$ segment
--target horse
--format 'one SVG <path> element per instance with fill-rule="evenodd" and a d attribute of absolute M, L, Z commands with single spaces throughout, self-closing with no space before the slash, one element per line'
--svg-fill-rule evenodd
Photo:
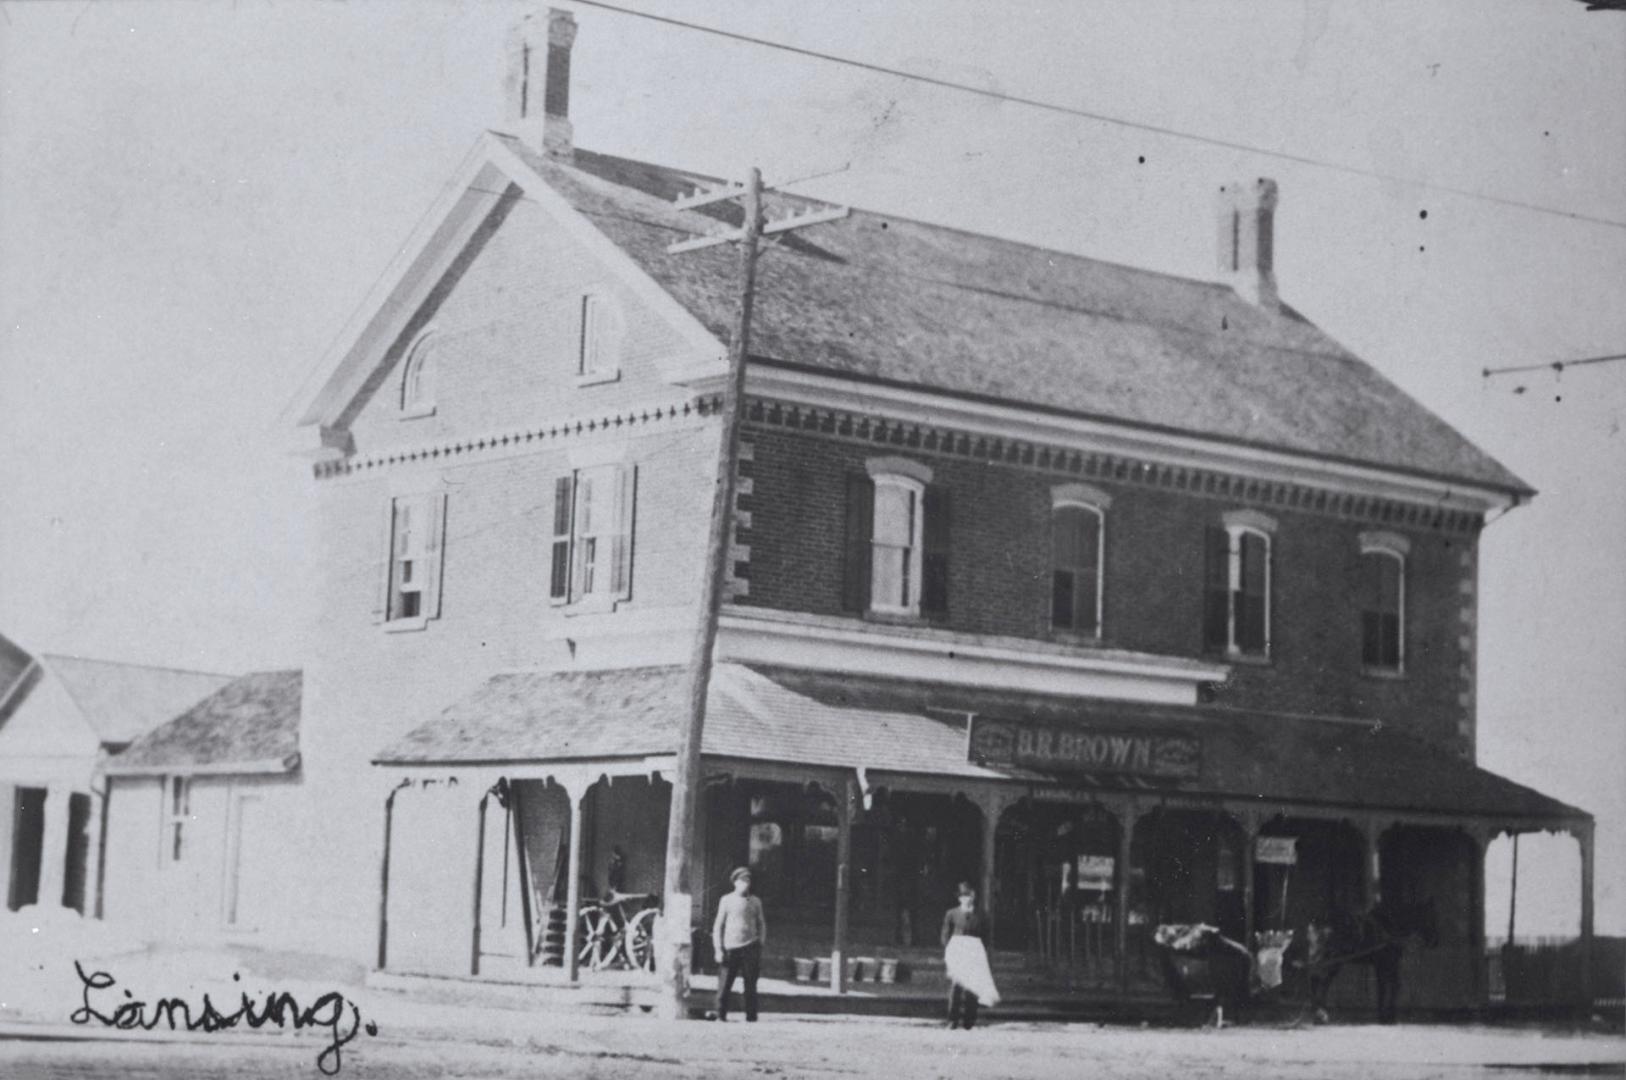
<path fill-rule="evenodd" d="M 1306 929 L 1306 956 L 1310 1001 L 1317 1023 L 1328 1020 L 1326 1002 L 1334 979 L 1345 964 L 1358 963 L 1373 967 L 1379 1022 L 1389 1024 L 1397 1020 L 1401 959 L 1409 938 L 1418 937 L 1426 948 L 1438 944 L 1437 914 L 1432 898 L 1411 905 L 1381 902 L 1365 912 L 1336 912 L 1329 923 L 1311 923 Z"/>

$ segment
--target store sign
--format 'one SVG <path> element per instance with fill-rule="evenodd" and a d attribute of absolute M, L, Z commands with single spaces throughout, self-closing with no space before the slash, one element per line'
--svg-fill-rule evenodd
<path fill-rule="evenodd" d="M 1111 856 L 1078 855 L 1077 860 L 1077 887 L 1081 889 L 1100 890 L 1104 891 L 1113 889 L 1114 881 L 1115 859 Z"/>
<path fill-rule="evenodd" d="M 1004 765 L 1083 774 L 1116 774 L 1168 779 L 1194 779 L 1200 774 L 1201 742 L 1195 737 L 1145 733 L 1116 732 L 1077 728 L 1068 725 L 1004 721 L 974 716 L 970 728 L 969 755 L 971 762 L 986 765 Z"/>
<path fill-rule="evenodd" d="M 1296 865 L 1296 838 L 1288 837 L 1257 837 L 1255 844 L 1255 862 L 1263 864 L 1285 865 L 1289 866 Z"/>

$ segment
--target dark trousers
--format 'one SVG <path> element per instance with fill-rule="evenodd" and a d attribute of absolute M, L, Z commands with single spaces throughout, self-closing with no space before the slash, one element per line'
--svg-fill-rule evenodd
<path fill-rule="evenodd" d="M 753 943 L 742 947 L 724 950 L 720 965 L 716 1009 L 719 1019 L 726 1019 L 728 1011 L 728 1002 L 736 977 L 744 977 L 744 1007 L 747 1021 L 756 1021 L 758 1013 L 758 984 L 761 956 L 761 944 Z"/>
<path fill-rule="evenodd" d="M 948 1015 L 951 1028 L 962 1026 L 968 1030 L 973 1028 L 977 1017 L 979 1001 L 975 993 L 957 984 L 951 984 L 948 1002 Z"/>

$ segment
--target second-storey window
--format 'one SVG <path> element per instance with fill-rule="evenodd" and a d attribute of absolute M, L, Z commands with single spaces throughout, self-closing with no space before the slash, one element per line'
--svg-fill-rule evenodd
<path fill-rule="evenodd" d="M 1054 489 L 1051 525 L 1051 622 L 1054 629 L 1098 638 L 1101 631 L 1103 548 L 1105 511 L 1111 500 L 1105 494 L 1080 484 L 1069 484 Z"/>
<path fill-rule="evenodd" d="M 949 508 L 945 491 L 931 485 L 931 470 L 908 459 L 878 458 L 867 463 L 866 472 L 849 476 L 844 592 L 844 608 L 855 611 L 908 616 L 944 614 L 947 608 L 949 537 Z"/>
<path fill-rule="evenodd" d="M 386 525 L 388 558 L 383 593 L 375 618 L 388 624 L 421 626 L 423 621 L 438 616 L 446 497 L 442 492 L 397 496 L 390 500 Z"/>
<path fill-rule="evenodd" d="M 1233 655 L 1268 657 L 1270 650 L 1271 535 L 1276 527 L 1271 519 L 1251 512 L 1239 511 L 1226 515 L 1224 526 L 1208 529 L 1208 538 L 1204 631 L 1206 647 Z"/>
<path fill-rule="evenodd" d="M 884 475 L 874 479 L 874 517 L 871 544 L 871 610 L 911 614 L 918 611 L 920 591 L 924 485 L 908 477 Z"/>
<path fill-rule="evenodd" d="M 624 465 L 604 465 L 575 471 L 555 481 L 550 570 L 550 599 L 557 604 L 591 600 L 611 601 L 630 597 L 633 513 L 636 475 L 635 467 Z"/>
<path fill-rule="evenodd" d="M 1404 659 L 1404 605 L 1405 563 L 1409 546 L 1403 538 L 1389 534 L 1364 534 L 1361 538 L 1361 562 L 1359 592 L 1361 616 L 1363 666 L 1370 669 L 1395 672 L 1402 671 Z"/>

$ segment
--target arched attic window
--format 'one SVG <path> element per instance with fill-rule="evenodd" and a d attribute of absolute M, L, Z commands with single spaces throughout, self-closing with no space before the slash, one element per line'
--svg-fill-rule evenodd
<path fill-rule="evenodd" d="M 434 414 L 437 370 L 436 356 L 438 343 L 433 329 L 427 329 L 419 335 L 410 348 L 403 368 L 400 395 L 400 412 L 403 419 Z"/>
<path fill-rule="evenodd" d="M 1097 638 L 1101 635 L 1103 606 L 1104 548 L 1105 514 L 1111 503 L 1110 496 L 1085 484 L 1068 484 L 1052 488 L 1051 545 L 1052 577 L 1052 629 Z"/>

